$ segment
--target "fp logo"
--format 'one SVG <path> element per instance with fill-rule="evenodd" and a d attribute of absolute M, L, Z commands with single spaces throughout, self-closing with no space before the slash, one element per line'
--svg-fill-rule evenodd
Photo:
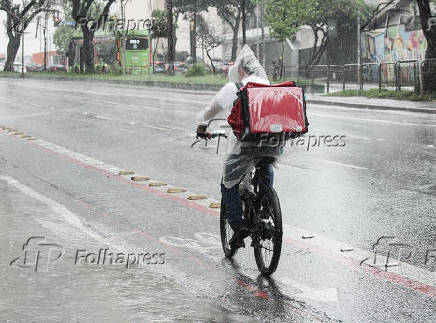
<path fill-rule="evenodd" d="M 41 269 L 41 266 L 45 265 L 45 271 L 48 272 L 49 265 L 61 258 L 64 253 L 61 245 L 50 243 L 46 241 L 45 237 L 36 236 L 34 237 L 30 237 L 23 245 L 22 249 L 24 253 L 23 257 L 18 257 L 14 259 L 10 262 L 10 266 L 17 266 L 23 268 L 32 268 L 36 272 Z"/>

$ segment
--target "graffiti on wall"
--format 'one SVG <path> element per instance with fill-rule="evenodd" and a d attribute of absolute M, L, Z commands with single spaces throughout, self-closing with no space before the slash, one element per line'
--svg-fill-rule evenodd
<path fill-rule="evenodd" d="M 411 60 L 416 59 L 421 60 L 425 58 L 425 54 L 427 47 L 427 43 L 422 30 L 406 31 L 404 25 L 400 25 L 390 26 L 385 29 L 378 32 L 369 32 L 362 35 L 362 52 L 364 60 L 367 62 L 381 63 L 382 62 L 394 63 L 400 60 Z M 384 64 L 382 67 L 382 75 L 385 80 L 394 80 L 394 64 Z M 402 69 L 401 77 L 404 79 L 410 79 L 414 77 L 413 64 Z"/>

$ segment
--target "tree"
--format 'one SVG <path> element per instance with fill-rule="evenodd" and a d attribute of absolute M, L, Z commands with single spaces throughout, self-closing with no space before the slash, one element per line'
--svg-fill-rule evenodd
<path fill-rule="evenodd" d="M 167 38 L 168 36 L 167 23 L 167 14 L 165 10 L 154 9 L 152 13 L 152 17 L 151 34 L 152 38 L 157 40 L 156 41 L 153 51 L 153 60 L 154 60 L 158 46 L 160 37 L 161 38 Z"/>
<path fill-rule="evenodd" d="M 189 19 L 191 24 L 190 29 L 190 55 L 194 64 L 196 61 L 196 50 L 197 46 L 196 42 L 197 38 L 196 34 L 197 30 L 197 15 L 202 11 L 207 11 L 209 6 L 213 5 L 214 1 L 210 0 L 173 0 L 174 14 L 176 17 L 175 21 L 177 22 L 178 14 L 185 14 L 185 19 Z"/>
<path fill-rule="evenodd" d="M 57 27 L 55 32 L 53 36 L 53 42 L 57 50 L 66 53 L 68 52 L 69 48 L 70 41 L 74 34 L 74 30 L 72 26 L 62 25 Z M 72 3 L 68 0 L 63 0 L 59 3 L 63 10 L 63 14 L 64 20 L 72 21 Z"/>
<path fill-rule="evenodd" d="M 272 31 L 273 36 L 279 39 L 283 42 L 287 39 L 292 38 L 301 26 L 306 25 L 312 29 L 314 36 L 314 42 L 309 65 L 312 66 L 318 64 L 325 52 L 329 41 L 329 36 L 328 31 L 330 23 L 335 22 L 337 29 L 347 29 L 343 27 L 347 25 L 349 29 L 354 29 L 349 26 L 356 26 L 357 18 L 359 14 L 365 19 L 369 14 L 370 8 L 364 4 L 363 0 L 326 0 L 322 1 L 314 0 L 308 0 L 303 2 L 298 0 L 267 0 L 266 5 L 267 14 L 266 19 Z M 283 61 L 283 50 L 282 52 L 282 63 Z"/>
<path fill-rule="evenodd" d="M 87 20 L 93 16 L 89 15 L 93 12 L 93 15 L 99 17 L 108 15 L 110 7 L 116 0 L 108 0 L 104 1 L 100 0 L 72 0 L 72 17 L 80 27 L 83 35 L 83 46 L 81 50 L 81 60 L 85 66 L 87 73 L 93 73 L 95 69 L 94 48 L 93 39 L 94 41 L 94 35 L 97 28 L 99 18 L 93 18 L 92 22 Z M 100 10 L 104 3 L 104 8 L 100 11 Z M 84 23 L 83 18 L 88 23 Z"/>
<path fill-rule="evenodd" d="M 165 2 L 167 13 L 168 38 L 167 40 L 168 42 L 168 61 L 170 65 L 169 69 L 169 73 L 170 75 L 174 75 L 174 61 L 175 53 L 174 38 L 173 17 L 173 0 L 165 0 Z"/>
<path fill-rule="evenodd" d="M 425 59 L 436 59 L 436 27 L 434 24 L 429 26 L 429 18 L 433 15 L 431 14 L 430 1 L 428 0 L 415 0 L 418 6 L 420 17 L 422 29 L 427 41 L 427 48 L 425 56 Z M 436 65 L 434 62 L 430 62 L 425 65 L 430 65 L 428 69 L 427 68 L 423 69 L 423 88 L 425 92 L 432 91 L 436 91 Z M 432 0 L 435 4 L 436 1 Z"/>
<path fill-rule="evenodd" d="M 197 41 L 201 43 L 210 61 L 213 72 L 215 75 L 215 68 L 212 57 L 210 55 L 210 51 L 219 46 L 224 42 L 217 34 L 213 28 L 208 26 L 207 22 L 203 18 L 200 14 L 199 19 L 199 25 L 197 33 Z"/>
<path fill-rule="evenodd" d="M 235 61 L 237 52 L 238 40 L 238 35 L 240 26 L 242 11 L 238 1 L 232 0 L 228 1 L 216 1 L 217 14 L 231 27 L 233 33 L 232 42 L 232 47 L 231 60 Z"/>
<path fill-rule="evenodd" d="M 239 1 L 237 0 L 218 0 L 214 2 L 214 7 L 216 7 L 218 16 L 220 16 L 231 28 L 233 33 L 232 42 L 232 50 L 231 59 L 234 61 L 236 57 L 238 45 L 238 35 L 240 26 L 242 21 L 242 27 L 243 41 L 244 45 L 246 41 L 245 32 L 246 28 L 245 13 L 253 11 L 254 7 L 254 2 L 250 0 Z"/>
<path fill-rule="evenodd" d="M 20 44 L 21 37 L 33 19 L 41 12 L 49 10 L 53 4 L 53 0 L 33 0 L 25 2 L 13 0 L 0 0 L 0 10 L 5 11 L 7 16 L 6 23 L 6 30 L 8 38 L 7 53 L 7 57 L 4 69 L 4 71 L 13 71 L 13 66 Z"/>

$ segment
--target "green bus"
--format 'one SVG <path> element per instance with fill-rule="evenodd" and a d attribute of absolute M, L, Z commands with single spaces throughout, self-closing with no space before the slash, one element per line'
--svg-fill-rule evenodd
<path fill-rule="evenodd" d="M 147 30 L 131 30 L 123 37 L 122 31 L 114 33 L 110 32 L 97 31 L 94 36 L 94 52 L 95 66 L 97 71 L 107 71 L 122 70 L 124 64 L 127 73 L 147 73 L 152 71 L 152 54 L 150 38 Z M 68 56 L 68 71 L 80 71 L 80 50 L 83 44 L 83 37 L 81 32 L 75 33 L 70 41 Z"/>

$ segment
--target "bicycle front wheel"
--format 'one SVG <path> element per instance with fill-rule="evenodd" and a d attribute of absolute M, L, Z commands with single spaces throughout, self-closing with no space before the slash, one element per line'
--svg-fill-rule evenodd
<path fill-rule="evenodd" d="M 260 197 L 260 206 L 256 214 L 257 229 L 255 235 L 254 250 L 254 254 L 257 266 L 262 275 L 268 276 L 276 271 L 279 261 L 281 253 L 283 229 L 282 228 L 282 217 L 280 205 L 278 197 L 275 191 L 272 187 L 265 187 Z"/>
<path fill-rule="evenodd" d="M 220 232 L 223 251 L 226 258 L 232 258 L 236 252 L 237 250 L 230 247 L 229 242 L 233 234 L 233 231 L 227 220 L 227 214 L 223 201 L 221 201 L 220 218 Z"/>

